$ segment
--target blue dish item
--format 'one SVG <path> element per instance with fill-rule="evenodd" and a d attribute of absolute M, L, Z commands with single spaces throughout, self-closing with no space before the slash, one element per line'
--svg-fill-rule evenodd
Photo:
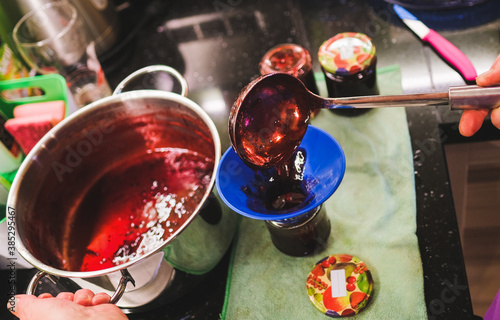
<path fill-rule="evenodd" d="M 342 181 L 346 167 L 345 155 L 341 146 L 328 132 L 310 125 L 299 147 L 307 154 L 303 171 L 304 175 L 303 181 L 307 191 L 307 198 L 302 204 L 292 208 L 283 210 L 271 209 L 257 202 L 248 195 L 248 189 L 259 185 L 258 179 L 262 179 L 262 175 L 245 165 L 233 149 L 229 148 L 222 157 L 216 173 L 216 187 L 219 195 L 229 208 L 242 215 L 256 220 L 280 220 L 293 218 L 317 208 L 333 194 Z"/>

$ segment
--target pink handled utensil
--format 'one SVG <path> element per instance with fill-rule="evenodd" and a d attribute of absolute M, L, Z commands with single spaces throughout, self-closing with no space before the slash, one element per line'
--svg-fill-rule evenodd
<path fill-rule="evenodd" d="M 439 54 L 459 71 L 465 80 L 470 81 L 474 81 L 477 76 L 476 70 L 471 62 L 463 52 L 461 51 L 454 45 L 435 31 L 429 28 L 408 11 L 402 7 L 395 4 L 393 7 L 396 13 L 409 28 L 420 38 L 436 49 Z"/>

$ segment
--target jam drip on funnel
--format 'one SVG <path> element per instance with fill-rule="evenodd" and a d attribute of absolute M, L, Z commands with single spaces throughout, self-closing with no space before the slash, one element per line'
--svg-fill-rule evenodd
<path fill-rule="evenodd" d="M 312 199 L 314 195 L 309 192 L 308 184 L 312 182 L 304 180 L 304 168 L 306 160 L 306 153 L 304 149 L 299 147 L 294 153 L 292 157 L 279 166 L 273 168 L 256 171 L 255 177 L 251 185 L 243 186 L 243 191 L 248 198 L 247 203 L 248 207 L 256 211 L 262 211 L 263 208 L 268 211 L 280 212 L 291 211 L 298 209 Z"/>

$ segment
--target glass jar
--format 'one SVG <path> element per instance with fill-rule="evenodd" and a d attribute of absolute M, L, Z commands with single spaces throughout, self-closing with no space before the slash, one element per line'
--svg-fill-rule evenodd
<path fill-rule="evenodd" d="M 376 77 L 376 49 L 371 40 L 367 35 L 353 32 L 347 32 L 338 34 L 324 42 L 319 49 L 318 56 L 325 78 L 329 97 L 345 97 L 375 95 L 379 94 Z M 342 115 L 350 116 L 359 115 L 371 109 L 332 109 L 332 111 Z"/>
<path fill-rule="evenodd" d="M 280 72 L 289 74 L 301 80 L 306 87 L 312 92 L 316 94 L 319 92 L 316 84 L 312 67 L 312 61 L 311 56 L 308 50 L 299 45 L 290 43 L 276 45 L 265 53 L 260 62 L 260 74 L 263 75 Z M 312 118 L 319 112 L 319 108 L 310 113 Z"/>
<path fill-rule="evenodd" d="M 289 44 L 280 44 L 272 48 L 265 53 L 260 62 L 260 74 L 262 75 L 279 72 L 289 74 L 294 76 L 303 82 L 306 87 L 313 93 L 318 94 L 318 90 L 316 85 L 312 68 L 312 60 L 308 50 L 299 45 L 287 43 Z"/>
<path fill-rule="evenodd" d="M 282 252 L 288 255 L 297 257 L 302 256 L 312 255 L 320 252 L 326 248 L 331 229 L 331 224 L 324 207 L 321 205 L 308 212 L 293 218 L 281 220 L 270 220 L 266 221 L 266 225 L 270 233 L 272 241 L 276 247 Z"/>

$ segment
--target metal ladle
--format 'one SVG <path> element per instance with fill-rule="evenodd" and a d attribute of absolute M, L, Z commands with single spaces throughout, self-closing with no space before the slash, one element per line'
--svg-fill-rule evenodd
<path fill-rule="evenodd" d="M 296 77 L 283 73 L 275 73 L 262 76 L 248 84 L 240 93 L 232 107 L 229 119 L 229 133 L 234 150 L 247 165 L 255 169 L 275 167 L 290 157 L 299 145 L 307 129 L 311 111 L 318 108 L 334 109 L 349 108 L 415 107 L 445 105 L 449 105 L 452 110 L 459 110 L 492 109 L 500 106 L 500 87 L 459 86 L 450 88 L 448 92 L 435 93 L 379 96 L 366 96 L 342 98 L 324 98 L 312 93 Z"/>

